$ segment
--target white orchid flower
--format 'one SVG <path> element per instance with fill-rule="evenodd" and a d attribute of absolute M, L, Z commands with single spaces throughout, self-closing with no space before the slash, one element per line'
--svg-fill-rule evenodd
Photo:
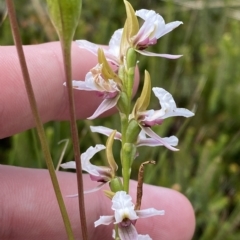
<path fill-rule="evenodd" d="M 92 146 L 87 149 L 87 151 L 82 154 L 81 155 L 81 160 L 82 170 L 83 170 L 89 173 L 90 177 L 93 181 L 102 182 L 106 183 L 112 179 L 113 169 L 111 169 L 111 167 L 102 166 L 98 166 L 91 164 L 90 160 L 96 153 L 106 148 L 104 145 L 98 144 L 94 147 L 92 147 Z M 67 169 L 76 169 L 76 165 L 75 161 L 71 161 L 60 165 L 62 168 Z"/>
<path fill-rule="evenodd" d="M 165 24 L 165 22 L 161 15 L 152 10 L 140 9 L 142 10 L 136 11 L 136 15 L 144 20 L 143 24 L 140 28 L 137 34 L 132 38 L 133 44 L 136 48 L 136 51 L 143 55 L 150 56 L 164 57 L 166 58 L 175 59 L 180 57 L 183 55 L 181 55 L 160 54 L 148 52 L 143 49 L 145 49 L 149 46 L 153 45 L 157 43 L 157 40 L 177 27 L 182 24 L 184 24 L 180 21 L 176 21 L 169 23 Z"/>
<path fill-rule="evenodd" d="M 151 137 L 147 137 L 144 131 L 142 130 L 139 134 L 136 144 L 137 147 L 144 146 L 148 146 L 152 147 L 159 146 L 163 146 L 168 145 L 173 146 L 177 146 L 178 142 L 178 138 L 174 136 L 161 138 L 157 135 L 158 136 L 153 138 Z M 108 136 L 113 132 L 113 129 L 101 126 L 90 126 L 91 131 L 94 132 L 95 132 Z M 122 136 L 120 132 L 116 132 L 115 137 L 113 137 L 117 140 L 121 140 Z"/>
<path fill-rule="evenodd" d="M 114 80 L 110 79 L 104 79 L 102 75 L 102 68 L 103 68 L 102 64 L 98 64 L 88 72 L 85 78 L 85 81 L 72 81 L 73 88 L 80 90 L 91 91 L 95 91 L 99 97 L 101 97 L 104 99 L 95 112 L 87 119 L 93 119 L 97 117 L 106 111 L 110 109 L 116 105 L 120 96 L 119 94 L 120 90 L 119 91 L 118 85 Z"/>
<path fill-rule="evenodd" d="M 167 142 L 165 141 L 154 132 L 151 128 L 153 126 L 162 124 L 163 120 L 168 117 L 177 116 L 190 117 L 194 115 L 194 113 L 186 109 L 182 108 L 177 108 L 174 100 L 171 94 L 162 88 L 153 87 L 153 91 L 155 95 L 159 100 L 160 104 L 162 108 L 159 110 L 149 110 L 141 112 L 136 112 L 134 117 L 136 118 L 145 134 L 147 134 L 150 138 L 160 142 L 166 147 L 171 150 L 175 151 L 179 150 L 175 148 L 172 146 L 176 146 L 178 139 L 174 136 L 170 137 Z"/>
<path fill-rule="evenodd" d="M 162 88 L 155 87 L 152 89 L 155 95 L 158 99 L 161 106 L 161 110 L 150 110 L 140 113 L 138 113 L 138 119 L 140 119 L 141 124 L 144 126 L 150 127 L 156 125 L 160 125 L 163 121 L 165 119 L 169 117 L 177 116 L 190 117 L 194 116 L 194 113 L 184 108 L 177 108 L 176 104 L 171 94 L 164 89 Z"/>
<path fill-rule="evenodd" d="M 119 229 L 118 233 L 121 240 L 138 240 L 138 234 L 136 229 L 134 225 L 137 219 L 140 218 L 145 218 L 158 215 L 164 215 L 165 211 L 163 210 L 157 210 L 153 208 L 146 209 L 142 210 L 134 210 L 134 204 L 132 203 L 132 199 L 130 195 L 123 191 L 118 191 L 120 192 L 116 192 L 116 193 L 112 199 L 112 210 L 114 211 L 114 215 L 110 216 L 100 216 L 99 220 L 95 221 L 94 225 L 96 227 L 103 224 L 104 225 L 108 225 L 112 223 L 117 224 L 118 224 Z"/>
<path fill-rule="evenodd" d="M 141 9 L 134 14 L 144 20 L 143 24 L 136 35 L 132 37 L 131 41 L 132 41 L 131 45 L 135 48 L 136 51 L 143 55 L 150 56 L 162 57 L 166 58 L 175 59 L 181 57 L 182 55 L 161 54 L 149 52 L 144 50 L 149 46 L 156 44 L 158 39 L 171 31 L 183 23 L 180 21 L 176 21 L 165 24 L 164 19 L 159 14 L 152 10 Z M 123 30 L 122 28 L 115 31 L 110 40 L 108 48 L 104 48 L 104 53 L 108 61 L 117 66 L 119 66 L 121 62 L 120 50 L 120 46 L 122 37 Z M 91 52 L 96 56 L 99 48 L 99 45 L 90 42 L 85 40 L 77 40 L 76 42 L 79 47 L 87 50 Z"/>

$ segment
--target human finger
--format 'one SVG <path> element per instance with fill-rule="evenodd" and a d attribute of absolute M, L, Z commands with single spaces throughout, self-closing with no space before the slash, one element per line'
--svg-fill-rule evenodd
<path fill-rule="evenodd" d="M 47 122 L 51 120 L 69 120 L 69 115 L 68 104 L 66 87 L 62 86 L 66 80 L 63 65 L 62 51 L 59 42 L 54 42 L 36 45 L 24 46 L 24 51 L 30 76 L 39 110 L 42 121 Z M 1 75 L 0 80 L 0 139 L 33 127 L 35 125 L 27 96 L 16 50 L 14 46 L 0 46 L 0 71 Z M 88 51 L 80 48 L 73 41 L 72 48 L 72 78 L 75 80 L 84 80 L 87 72 L 97 64 L 97 57 Z M 92 92 L 74 90 L 74 95 L 77 119 L 84 119 L 92 115 L 102 100 L 102 99 Z M 136 80 L 139 80 L 137 75 Z M 135 87 L 136 90 L 137 81 Z"/>
<path fill-rule="evenodd" d="M 1 214 L 0 223 L 0 238 L 9 240 L 14 239 L 36 239 L 57 239 L 59 240 L 67 238 L 64 227 L 48 173 L 46 170 L 29 169 L 6 166 L 1 165 L 0 168 L 0 203 L 1 201 L 0 210 Z M 148 185 L 144 185 L 144 195 L 142 205 L 142 209 L 152 207 L 165 210 L 165 216 L 158 216 L 147 219 L 142 219 L 138 220 L 136 226 L 140 234 L 149 234 L 153 239 L 176 240 L 190 240 L 193 234 L 195 223 L 193 210 L 189 202 L 184 196 L 177 192 L 170 189 L 156 187 Z M 102 215 L 113 215 L 111 208 L 111 201 L 103 195 L 101 189 L 100 191 L 85 195 L 85 202 L 89 239 L 111 239 L 113 225 L 94 228 L 94 222 Z M 81 235 L 78 206 L 78 198 L 67 198 L 66 195 L 74 194 L 77 190 L 76 181 L 76 175 L 71 173 L 58 172 L 58 176 L 59 182 L 76 239 L 81 239 Z M 86 190 L 94 187 L 94 182 L 90 181 L 90 177 L 84 174 L 84 186 Z M 136 188 L 136 182 L 131 182 L 131 190 Z M 134 190 L 130 194 L 135 194 Z"/>

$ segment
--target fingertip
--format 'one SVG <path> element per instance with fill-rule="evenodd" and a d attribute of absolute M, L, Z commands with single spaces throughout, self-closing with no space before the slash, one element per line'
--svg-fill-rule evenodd
<path fill-rule="evenodd" d="M 150 226 L 153 231 L 153 239 L 176 240 L 188 240 L 192 239 L 195 227 L 195 217 L 193 208 L 191 204 L 187 198 L 181 193 L 171 189 L 160 187 L 148 186 L 151 190 L 145 195 L 146 199 L 144 202 L 145 207 L 154 207 L 160 210 L 165 210 L 165 216 L 158 216 L 154 217 L 154 221 L 150 221 Z"/>

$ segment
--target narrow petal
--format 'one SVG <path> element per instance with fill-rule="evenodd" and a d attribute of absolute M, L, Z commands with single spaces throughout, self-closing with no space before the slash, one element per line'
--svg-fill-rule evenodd
<path fill-rule="evenodd" d="M 143 50 L 138 50 L 136 49 L 134 50 L 141 54 L 146 56 L 161 57 L 171 59 L 176 59 L 181 57 L 184 55 L 176 55 L 166 54 L 162 54 L 154 53 Z"/>
<path fill-rule="evenodd" d="M 164 111 L 171 111 L 177 108 L 176 104 L 172 96 L 169 92 L 162 88 L 156 87 L 152 88 L 153 91 L 155 96 L 157 97 L 161 106 Z"/>
<path fill-rule="evenodd" d="M 88 161 L 98 152 L 106 148 L 105 146 L 101 144 L 98 144 L 94 147 L 92 147 L 92 146 L 87 149 L 87 151 L 82 154 L 81 155 L 81 161 L 83 162 Z"/>
<path fill-rule="evenodd" d="M 162 108 L 161 110 L 155 111 L 149 119 L 151 122 L 151 120 L 159 118 L 164 119 L 169 117 L 176 116 L 190 117 L 194 116 L 194 113 L 184 108 L 177 108 L 176 104 L 171 94 L 164 89 L 162 88 L 155 87 L 152 89 L 156 97 L 157 97 Z"/>
<path fill-rule="evenodd" d="M 78 197 L 78 194 L 74 194 L 72 195 L 68 195 L 65 197 L 72 198 Z"/>
<path fill-rule="evenodd" d="M 110 48 L 108 49 L 104 49 L 104 52 L 107 60 L 115 64 L 115 65 L 119 65 L 119 60 L 117 56 L 118 56 L 119 52 L 119 45 L 117 45 L 117 37 L 119 37 L 119 35 L 120 31 L 116 33 L 118 34 L 112 37 L 114 37 L 110 42 Z M 89 51 L 95 55 L 99 54 L 98 53 L 98 50 L 100 46 L 98 45 L 85 40 L 76 40 L 77 45 L 81 48 L 83 48 Z"/>
<path fill-rule="evenodd" d="M 180 25 L 184 23 L 180 21 L 173 21 L 175 22 L 171 22 L 167 24 L 166 23 L 164 30 L 160 33 L 162 34 L 155 36 L 158 38 L 159 38 L 170 32 Z"/>
<path fill-rule="evenodd" d="M 157 15 L 161 16 L 154 11 L 153 10 L 141 9 L 142 10 L 137 10 L 135 14 L 137 16 L 143 19 L 144 20 L 150 19 L 156 15 Z M 163 18 L 162 19 L 164 22 Z"/>
<path fill-rule="evenodd" d="M 96 132 L 102 134 L 106 136 L 110 136 L 110 135 L 113 131 L 114 130 L 103 126 L 90 126 L 90 128 L 92 132 Z M 122 136 L 120 132 L 116 132 L 115 137 L 114 135 L 114 139 L 118 140 L 122 140 L 121 139 Z"/>
<path fill-rule="evenodd" d="M 154 208 L 148 208 L 150 209 L 136 210 L 136 212 L 138 216 L 138 217 L 143 218 L 151 217 L 153 216 L 160 215 L 164 215 L 165 213 L 165 211 L 163 210 L 157 210 Z"/>
<path fill-rule="evenodd" d="M 85 189 L 84 194 L 92 193 L 97 191 L 103 187 L 106 183 L 105 181 L 104 183 L 102 183 L 96 187 L 90 190 L 86 190 Z"/>
<path fill-rule="evenodd" d="M 143 138 L 139 138 L 137 142 L 137 147 L 144 146 L 154 147 L 157 146 L 163 146 L 162 141 L 157 140 L 152 138 L 148 138 L 147 137 Z M 178 144 L 178 138 L 174 136 L 169 137 L 161 138 L 163 141 L 172 146 L 177 146 Z"/>
<path fill-rule="evenodd" d="M 167 112 L 162 118 L 163 119 L 170 117 L 177 116 L 179 116 L 188 117 L 186 118 L 194 116 L 194 113 L 188 110 L 189 109 L 181 108 L 177 108 L 175 109 L 171 112 Z"/>
<path fill-rule="evenodd" d="M 95 55 L 97 55 L 98 50 L 99 46 L 100 45 L 95 44 L 85 40 L 77 40 L 75 41 L 80 48 L 83 48 L 91 52 Z"/>
<path fill-rule="evenodd" d="M 71 162 L 64 163 L 60 165 L 63 169 L 76 169 L 76 165 L 75 161 L 69 161 Z"/>
<path fill-rule="evenodd" d="M 108 225 L 114 221 L 114 216 L 100 216 L 99 220 L 98 220 L 94 222 L 94 226 L 96 227 L 100 225 Z"/>
<path fill-rule="evenodd" d="M 164 141 L 164 139 L 160 137 L 153 131 L 152 130 L 151 128 L 147 127 L 142 127 L 142 130 L 150 137 L 162 143 L 162 145 L 163 145 L 169 149 L 173 151 L 177 151 L 179 150 L 175 148 L 168 144 L 168 142 Z"/>
<path fill-rule="evenodd" d="M 85 81 L 79 81 L 73 80 L 72 83 L 72 87 L 75 89 L 89 91 L 98 91 L 98 89 L 95 89 L 91 88 L 88 86 L 87 85 Z"/>
<path fill-rule="evenodd" d="M 112 108 L 115 106 L 116 106 L 118 100 L 120 95 L 118 95 L 114 98 L 108 99 L 104 99 L 104 100 L 99 106 L 92 116 L 91 116 L 87 119 L 94 119 L 103 113 Z"/>
<path fill-rule="evenodd" d="M 103 180 L 104 182 L 108 181 L 109 173 L 111 171 L 110 168 L 103 166 L 98 166 L 91 164 L 90 159 L 98 152 L 106 148 L 104 145 L 98 144 L 94 147 L 89 147 L 86 152 L 81 155 L 81 159 L 82 169 L 90 174 L 90 177 L 92 177 L 94 181 L 99 181 Z M 96 177 L 96 179 L 93 178 Z"/>
<path fill-rule="evenodd" d="M 119 227 L 119 231 L 118 232 L 121 240 L 138 240 L 138 234 L 136 230 L 136 229 L 132 223 L 131 225 L 130 225 L 127 227 Z"/>
<path fill-rule="evenodd" d="M 103 187 L 106 183 L 104 183 L 106 182 L 102 183 L 96 187 L 90 190 L 86 190 L 85 189 L 84 194 L 92 193 L 97 191 Z M 68 195 L 65 197 L 73 198 L 78 197 L 78 194 L 74 194 L 72 195 Z"/>

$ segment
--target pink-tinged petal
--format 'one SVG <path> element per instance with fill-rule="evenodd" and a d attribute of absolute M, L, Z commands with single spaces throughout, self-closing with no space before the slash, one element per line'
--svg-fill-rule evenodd
<path fill-rule="evenodd" d="M 184 23 L 180 21 L 176 21 L 165 24 L 165 22 L 161 15 L 152 10 L 141 9 L 143 10 L 136 11 L 136 16 L 140 17 L 141 18 L 147 22 L 149 22 L 153 25 L 155 25 L 156 31 L 155 36 L 157 39 L 163 36 L 171 31 L 180 25 Z"/>
<path fill-rule="evenodd" d="M 76 169 L 76 165 L 75 161 L 69 161 L 71 162 L 64 163 L 60 165 L 63 169 Z"/>
<path fill-rule="evenodd" d="M 92 132 L 96 132 L 102 134 L 106 136 L 110 136 L 110 134 L 115 130 L 102 126 L 90 126 L 90 128 Z M 116 135 L 115 133 L 114 139 L 119 140 L 121 140 L 122 136 L 120 132 L 116 132 Z"/>
<path fill-rule="evenodd" d="M 131 225 L 130 225 L 127 227 L 120 227 L 120 225 L 118 231 L 120 239 L 123 240 L 138 240 L 138 234 L 136 230 L 136 229 L 132 223 Z"/>
<path fill-rule="evenodd" d="M 116 105 L 120 96 L 121 95 L 118 95 L 114 98 L 108 99 L 104 99 L 104 100 L 99 106 L 92 116 L 91 116 L 87 119 L 94 119 L 99 116 L 103 113 L 112 108 Z"/>
<path fill-rule="evenodd" d="M 136 49 L 134 50 L 141 54 L 147 56 L 157 57 L 161 57 L 171 59 L 176 59 L 181 57 L 184 55 L 176 55 L 166 54 L 162 54 L 154 53 L 143 50 L 138 50 Z"/>
<path fill-rule="evenodd" d="M 158 215 L 164 215 L 165 213 L 165 211 L 163 210 L 158 210 L 154 208 L 148 208 L 150 209 L 136 210 L 136 212 L 138 216 L 138 217 L 142 218 L 146 218 Z"/>
<path fill-rule="evenodd" d="M 152 130 L 151 128 L 147 127 L 142 127 L 142 130 L 150 137 L 162 143 L 162 145 L 163 145 L 169 149 L 173 151 L 177 151 L 180 150 L 173 147 L 169 144 L 167 143 L 169 142 L 164 141 L 164 139 L 160 137 L 153 131 Z"/>
<path fill-rule="evenodd" d="M 99 220 L 98 220 L 94 222 L 94 226 L 96 227 L 100 225 L 107 225 L 111 224 L 114 220 L 114 216 L 100 216 Z"/>
<path fill-rule="evenodd" d="M 159 100 L 159 102 L 162 108 L 161 110 L 155 111 L 154 115 L 154 119 L 155 119 L 159 118 L 164 119 L 168 117 L 177 116 L 190 117 L 194 116 L 194 113 L 184 108 L 177 108 L 176 104 L 171 94 L 164 89 L 162 88 L 155 87 L 154 86 L 153 91 L 155 95 Z"/>
<path fill-rule="evenodd" d="M 136 15 L 144 20 L 143 24 L 138 32 L 134 38 L 133 36 L 133 45 L 137 47 L 136 48 L 140 50 L 139 53 L 149 56 L 153 56 L 151 53 L 140 51 L 147 48 L 148 46 L 156 44 L 158 39 L 171 31 L 183 23 L 179 21 L 172 22 L 167 24 L 166 25 L 164 20 L 161 15 L 152 10 L 141 9 L 143 10 L 136 11 Z M 175 56 L 166 54 L 159 54 L 156 56 L 161 57 L 172 58 L 176 58 Z"/>
<path fill-rule="evenodd" d="M 152 147 L 159 146 L 163 146 L 162 141 L 157 140 L 152 138 L 147 138 L 145 134 L 142 129 L 139 135 L 137 142 L 137 147 L 144 146 L 148 146 Z M 161 138 L 163 141 L 172 146 L 177 146 L 178 142 L 178 138 L 174 136 L 169 137 Z"/>

